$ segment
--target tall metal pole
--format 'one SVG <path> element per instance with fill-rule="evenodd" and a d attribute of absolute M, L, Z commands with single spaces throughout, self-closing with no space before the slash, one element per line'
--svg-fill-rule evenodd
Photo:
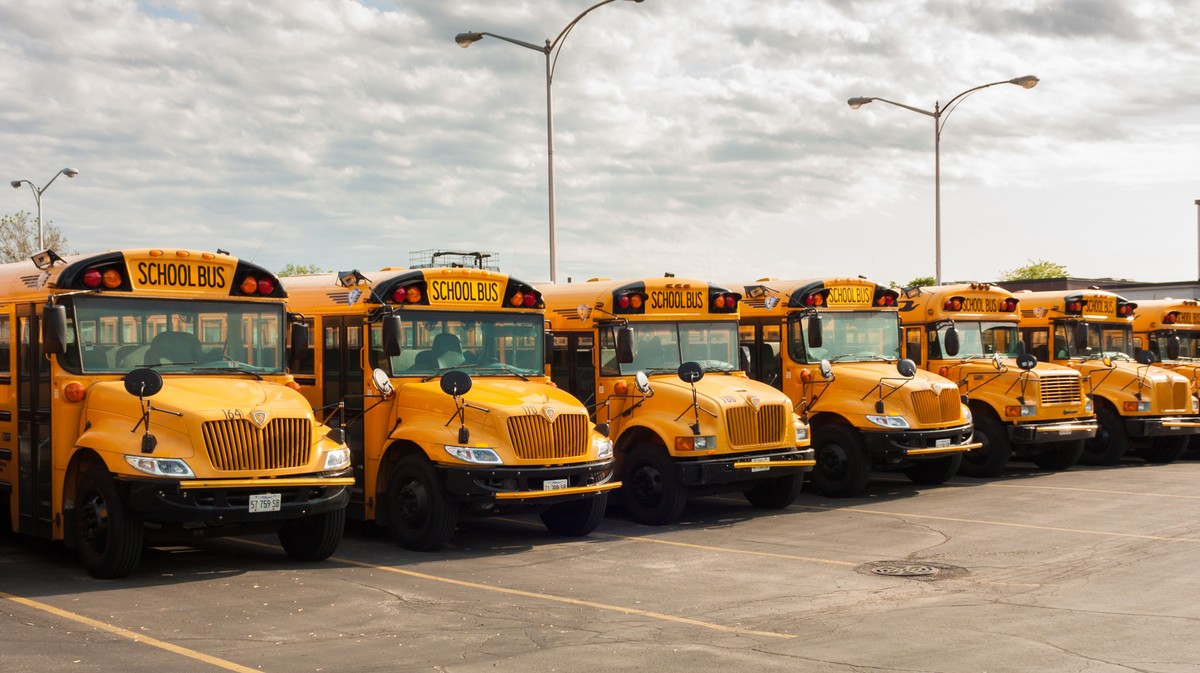
<path fill-rule="evenodd" d="M 940 194 L 940 122 L 941 110 L 937 101 L 935 102 L 933 120 L 935 135 L 935 286 L 940 286 L 942 281 L 941 242 L 941 217 Z"/>
<path fill-rule="evenodd" d="M 69 178 L 73 178 L 78 174 L 78 170 L 69 167 L 61 169 L 41 188 L 36 187 L 32 182 L 26 179 L 16 180 L 11 181 L 10 184 L 14 189 L 18 189 L 23 184 L 28 185 L 34 194 L 37 213 L 38 227 L 38 251 L 45 250 L 44 233 L 44 226 L 42 208 L 42 195 L 60 175 L 65 175 Z"/>
<path fill-rule="evenodd" d="M 552 88 L 551 41 L 547 38 L 545 55 L 546 63 L 546 100 L 547 118 L 548 176 L 549 228 L 549 250 L 550 284 L 556 283 L 556 217 L 554 169 L 553 126 L 552 99 Z"/>
<path fill-rule="evenodd" d="M 1197 280 L 1200 281 L 1200 198 L 1194 202 L 1198 209 L 1197 218 L 1198 257 L 1198 261 Z"/>

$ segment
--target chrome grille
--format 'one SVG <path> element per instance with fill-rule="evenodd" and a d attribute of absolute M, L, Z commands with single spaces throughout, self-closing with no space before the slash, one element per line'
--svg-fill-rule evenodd
<path fill-rule="evenodd" d="M 733 448 L 738 449 L 764 445 L 772 445 L 777 446 L 787 441 L 789 432 L 793 428 L 786 405 L 762 405 L 757 412 L 750 406 L 733 407 L 726 411 L 726 422 L 729 429 L 730 441 Z"/>
<path fill-rule="evenodd" d="M 1181 411 L 1190 414 L 1190 406 L 1188 398 L 1188 383 L 1184 381 L 1170 381 L 1163 383 L 1158 383 L 1155 387 L 1155 394 L 1164 411 Z"/>
<path fill-rule="evenodd" d="M 588 417 L 584 414 L 561 414 L 552 422 L 541 415 L 533 415 L 510 417 L 507 422 L 508 430 L 517 458 L 525 460 L 546 460 L 576 458 L 588 455 Z"/>
<path fill-rule="evenodd" d="M 312 424 L 305 418 L 276 418 L 260 428 L 248 419 L 237 419 L 204 422 L 202 426 L 203 438 L 210 462 L 216 470 L 229 471 L 268 470 L 306 466 L 310 460 Z"/>
<path fill-rule="evenodd" d="M 938 393 L 932 390 L 923 390 L 913 392 L 911 397 L 918 422 L 923 425 L 950 423 L 960 420 L 961 414 L 961 401 L 957 390 L 949 389 Z"/>
<path fill-rule="evenodd" d="M 1043 375 L 1039 378 L 1041 405 L 1078 405 L 1081 400 L 1081 377 L 1067 374 L 1063 375 Z"/>

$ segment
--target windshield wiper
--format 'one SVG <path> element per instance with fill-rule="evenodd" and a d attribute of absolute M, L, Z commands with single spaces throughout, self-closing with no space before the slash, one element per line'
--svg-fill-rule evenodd
<path fill-rule="evenodd" d="M 529 377 L 516 368 L 505 363 L 500 363 L 498 362 L 485 365 L 474 365 L 477 369 L 485 371 L 493 369 L 497 369 L 503 372 L 511 374 L 520 378 L 524 381 L 528 381 Z"/>
<path fill-rule="evenodd" d="M 223 363 L 215 366 L 204 365 L 200 365 L 195 368 L 197 371 L 202 370 L 205 372 L 227 372 L 248 374 L 256 377 L 257 380 L 263 380 L 263 377 L 257 372 L 248 368 L 252 366 L 245 363 Z"/>

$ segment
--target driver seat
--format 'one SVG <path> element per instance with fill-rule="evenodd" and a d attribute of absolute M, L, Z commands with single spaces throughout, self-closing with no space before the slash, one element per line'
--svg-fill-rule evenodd
<path fill-rule="evenodd" d="M 188 332 L 170 331 L 160 333 L 154 337 L 146 356 L 146 364 L 182 363 L 187 362 L 195 363 L 200 362 L 203 351 L 202 347 L 195 335 Z"/>

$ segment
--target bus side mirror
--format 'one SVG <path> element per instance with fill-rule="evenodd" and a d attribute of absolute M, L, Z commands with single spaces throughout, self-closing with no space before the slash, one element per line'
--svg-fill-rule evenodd
<path fill-rule="evenodd" d="M 300 360 L 309 347 L 309 333 L 308 326 L 301 322 L 293 322 L 290 327 L 290 337 L 291 345 L 290 356 L 292 360 Z"/>
<path fill-rule="evenodd" d="M 1181 346 L 1179 337 L 1176 335 L 1172 335 L 1167 341 L 1166 347 L 1167 353 L 1167 359 L 1172 360 L 1177 360 L 1179 357 Z"/>
<path fill-rule="evenodd" d="M 960 348 L 959 334 L 955 326 L 951 325 L 947 330 L 944 339 L 944 346 L 946 353 L 949 357 L 954 357 L 958 355 Z"/>
<path fill-rule="evenodd" d="M 815 314 L 808 317 L 807 321 L 806 330 L 808 334 L 808 346 L 811 348 L 821 348 L 823 342 L 822 325 L 820 316 Z"/>
<path fill-rule="evenodd" d="M 385 356 L 389 357 L 400 356 L 402 349 L 401 339 L 402 329 L 402 321 L 400 316 L 396 315 L 387 315 L 382 318 L 382 344 Z"/>
<path fill-rule="evenodd" d="M 42 321 L 42 340 L 44 352 L 59 354 L 66 353 L 66 310 L 65 306 L 54 304 L 48 304 L 43 308 Z"/>
<path fill-rule="evenodd" d="M 1148 350 L 1142 349 L 1135 352 L 1135 359 L 1139 364 L 1146 365 L 1150 365 L 1154 363 L 1155 357 L 1153 353 Z"/>
<path fill-rule="evenodd" d="M 625 326 L 617 329 L 616 340 L 616 352 L 617 362 L 621 364 L 627 364 L 632 363 L 634 356 L 633 350 L 634 332 L 631 327 Z"/>

